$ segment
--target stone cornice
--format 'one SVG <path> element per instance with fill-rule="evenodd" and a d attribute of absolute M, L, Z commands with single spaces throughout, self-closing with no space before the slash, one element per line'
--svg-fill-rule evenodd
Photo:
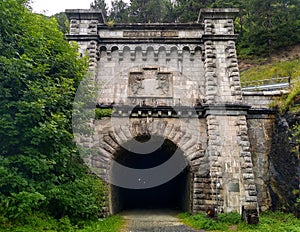
<path fill-rule="evenodd" d="M 270 119 L 270 117 L 274 118 L 276 113 L 278 113 L 278 110 L 274 109 L 266 108 L 251 108 L 248 110 L 247 119 Z"/>
<path fill-rule="evenodd" d="M 204 105 L 204 112 L 203 116 L 206 117 L 209 115 L 225 115 L 230 116 L 230 115 L 234 116 L 241 115 L 247 115 L 247 112 L 250 108 L 250 106 L 242 104 L 230 104 L 224 103 L 226 104 L 218 104 L 208 105 Z"/>
<path fill-rule="evenodd" d="M 66 37 L 68 41 L 92 41 L 90 40 L 98 41 L 99 37 L 98 35 L 73 35 L 67 34 Z"/>
<path fill-rule="evenodd" d="M 196 38 L 190 39 L 186 39 L 166 38 L 144 38 L 146 39 L 138 38 L 134 39 L 126 38 L 116 38 L 112 39 L 106 38 L 99 38 L 99 43 L 106 44 L 134 44 L 145 43 L 145 40 L 147 43 L 160 44 L 174 44 L 172 45 L 181 44 L 199 44 L 199 45 L 203 44 L 201 38 L 196 39 Z"/>
<path fill-rule="evenodd" d="M 105 23 L 105 19 L 104 18 L 101 10 L 96 10 L 98 11 L 86 9 L 66 9 L 65 12 L 67 16 L 70 20 L 74 19 L 79 20 L 97 20 L 99 24 L 100 23 Z"/>
<path fill-rule="evenodd" d="M 202 36 L 202 40 L 205 41 L 209 40 L 216 41 L 224 41 L 233 40 L 235 41 L 237 39 L 238 35 L 236 34 L 220 35 L 215 35 L 205 34 Z"/>
<path fill-rule="evenodd" d="M 98 29 L 101 30 L 108 30 L 112 31 L 117 30 L 134 30 L 138 31 L 145 30 L 181 30 L 179 29 L 187 30 L 191 30 L 198 29 L 196 30 L 202 29 L 204 28 L 203 23 L 153 23 L 149 24 L 141 23 L 137 23 L 133 24 L 114 24 L 113 26 L 109 26 L 105 24 L 98 24 Z"/>
<path fill-rule="evenodd" d="M 239 12 L 239 9 L 237 8 L 213 8 L 209 9 L 201 9 L 199 15 L 198 19 L 198 23 L 200 23 L 204 21 L 206 19 L 234 19 Z"/>
<path fill-rule="evenodd" d="M 193 117 L 204 118 L 210 115 L 236 116 L 241 115 L 247 115 L 247 118 L 268 118 L 276 113 L 276 111 L 271 109 L 254 109 L 250 107 L 252 106 L 241 104 L 217 104 L 213 105 L 201 105 L 193 107 L 183 106 L 159 106 L 155 107 L 149 106 L 131 106 L 125 105 L 121 106 L 113 105 L 100 105 L 96 107 L 101 108 L 113 108 L 115 111 L 113 115 L 115 117 L 146 117 L 179 118 L 184 118 Z"/>

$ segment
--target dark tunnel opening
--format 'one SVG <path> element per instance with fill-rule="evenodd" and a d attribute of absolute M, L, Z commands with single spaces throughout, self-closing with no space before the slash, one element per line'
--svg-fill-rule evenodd
<path fill-rule="evenodd" d="M 144 189 L 135 189 L 120 187 L 111 184 L 111 208 L 113 214 L 123 210 L 140 209 L 172 209 L 176 210 L 189 211 L 190 207 L 190 181 L 191 179 L 188 165 L 184 169 L 172 179 L 158 186 Z M 178 161 L 186 165 L 186 160 L 182 151 L 170 140 L 164 140 L 164 142 L 154 151 L 144 154 L 138 154 L 131 152 L 124 148 L 121 148 L 115 157 L 118 163 L 130 168 L 139 169 L 146 169 L 155 167 L 169 160 L 173 156 L 176 151 L 180 153 L 180 160 Z M 127 178 L 126 173 L 118 173 L 112 166 L 112 177 L 116 179 L 121 178 Z M 144 137 L 140 137 L 136 140 L 143 141 Z M 165 173 L 161 173 L 163 176 Z M 141 183 L 143 180 L 141 177 Z"/>

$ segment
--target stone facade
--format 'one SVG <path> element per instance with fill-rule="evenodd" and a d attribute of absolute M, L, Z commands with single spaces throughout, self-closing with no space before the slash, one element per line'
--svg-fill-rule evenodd
<path fill-rule="evenodd" d="M 188 165 L 189 177 L 189 197 L 185 198 L 188 211 L 195 213 L 204 211 L 207 207 L 216 206 L 225 211 L 237 211 L 241 213 L 242 207 L 253 210 L 258 208 L 258 203 L 263 202 L 261 207 L 268 207 L 268 197 L 263 181 L 264 173 L 258 168 L 266 158 L 263 149 L 257 148 L 254 144 L 258 132 L 253 132 L 253 128 L 259 127 L 260 123 L 259 116 L 262 112 L 250 111 L 251 98 L 245 102 L 242 95 L 236 52 L 233 20 L 238 11 L 234 9 L 205 9 L 200 12 L 198 23 L 188 24 L 120 24 L 109 26 L 105 24 L 100 12 L 90 12 L 86 10 L 67 10 L 71 29 L 67 39 L 77 41 L 82 55 L 90 55 L 90 70 L 94 75 L 95 83 L 101 87 L 98 93 L 96 105 L 102 108 L 114 106 L 115 111 L 112 117 L 94 121 L 92 125 L 95 132 L 92 137 L 81 137 L 78 142 L 96 150 L 93 155 L 85 157 L 86 161 L 98 175 L 108 182 L 113 169 L 112 162 L 122 145 L 142 135 L 153 135 L 167 139 L 180 148 Z M 109 209 L 111 213 L 118 211 L 118 191 L 111 187 Z M 252 157 L 251 152 L 256 152 L 257 156 Z M 263 139 L 268 140 L 267 134 Z M 256 177 L 261 178 L 260 182 Z M 249 121 L 249 117 L 254 119 Z"/>

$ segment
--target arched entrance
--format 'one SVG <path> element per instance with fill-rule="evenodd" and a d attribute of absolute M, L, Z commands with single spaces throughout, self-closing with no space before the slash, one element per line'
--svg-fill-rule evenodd
<path fill-rule="evenodd" d="M 111 185 L 111 213 L 116 213 L 123 210 L 138 209 L 161 209 L 165 208 L 186 211 L 190 211 L 191 205 L 190 199 L 191 187 L 191 175 L 188 164 L 185 168 L 177 167 L 182 169 L 176 176 L 165 183 L 149 188 L 144 188 L 140 186 L 136 188 L 128 188 Z M 115 161 L 124 166 L 136 169 L 149 169 L 160 165 L 170 160 L 176 151 L 180 153 L 180 156 L 177 162 L 182 164 L 186 164 L 186 160 L 183 153 L 172 141 L 165 139 L 161 145 L 155 150 L 148 153 L 145 150 L 144 154 L 139 154 L 129 151 L 127 146 L 124 146 L 128 149 L 122 148 L 115 154 Z M 114 182 L 128 178 L 133 178 L 130 176 L 126 176 L 128 173 L 120 173 L 113 164 L 111 171 Z M 134 139 L 142 143 L 148 140 L 147 136 L 140 136 Z M 141 178 L 136 177 L 141 185 L 146 181 Z M 161 176 L 167 173 L 160 173 Z M 157 137 L 157 139 L 162 139 L 162 137 Z"/>

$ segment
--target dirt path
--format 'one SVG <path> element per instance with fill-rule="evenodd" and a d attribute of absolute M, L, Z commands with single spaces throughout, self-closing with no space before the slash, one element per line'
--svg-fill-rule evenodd
<path fill-rule="evenodd" d="M 181 222 L 179 220 L 176 216 L 179 212 L 170 210 L 133 210 L 131 211 L 125 211 L 121 213 L 125 220 L 125 224 L 121 231 L 124 232 L 196 232 L 197 230 L 192 229 Z"/>

